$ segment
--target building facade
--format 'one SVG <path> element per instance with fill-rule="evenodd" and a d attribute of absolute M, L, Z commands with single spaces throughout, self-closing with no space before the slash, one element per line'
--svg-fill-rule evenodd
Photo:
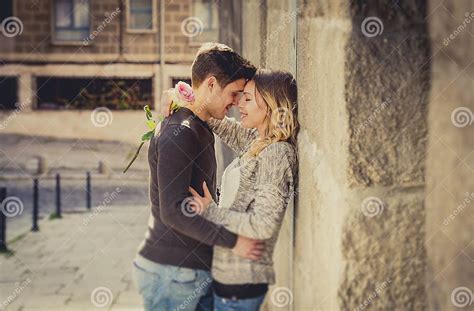
<path fill-rule="evenodd" d="M 209 41 L 219 41 L 219 19 L 216 1 L 196 0 L 165 1 L 151 0 L 9 0 L 1 2 L 0 73 L 1 114 L 8 117 L 2 129 L 5 133 L 25 133 L 26 129 L 21 124 L 28 123 L 44 135 L 53 136 L 95 138 L 97 128 L 89 127 L 91 114 L 94 109 L 107 109 L 109 122 L 100 129 L 102 138 L 135 142 L 143 129 L 138 125 L 143 117 L 142 107 L 147 104 L 156 109 L 162 90 L 172 87 L 177 80 L 190 80 L 190 65 L 200 44 Z M 117 136 L 128 126 L 127 136 Z M 62 126 L 66 119 L 68 127 Z"/>

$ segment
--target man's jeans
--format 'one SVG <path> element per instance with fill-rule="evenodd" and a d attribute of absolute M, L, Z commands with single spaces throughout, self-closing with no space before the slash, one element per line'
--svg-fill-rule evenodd
<path fill-rule="evenodd" d="M 214 305 L 215 311 L 230 311 L 228 310 L 237 311 L 258 311 L 264 300 L 266 295 L 262 295 L 258 297 L 246 299 L 229 299 L 220 297 L 214 294 Z"/>
<path fill-rule="evenodd" d="M 149 311 L 162 310 L 203 310 L 213 310 L 212 284 L 212 280 L 210 271 L 173 266 L 156 263 L 138 255 L 133 264 L 133 273 L 135 284 L 139 292 L 143 299 L 145 310 Z"/>

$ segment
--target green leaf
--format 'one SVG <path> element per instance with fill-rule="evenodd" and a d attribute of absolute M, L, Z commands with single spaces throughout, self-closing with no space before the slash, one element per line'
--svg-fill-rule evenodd
<path fill-rule="evenodd" d="M 154 131 L 152 131 L 154 130 L 150 131 L 146 133 L 142 136 L 142 141 L 147 141 L 151 139 L 154 135 Z"/>
<path fill-rule="evenodd" d="M 151 120 L 153 119 L 151 111 L 149 106 L 147 105 L 145 105 L 144 108 L 146 115 L 147 120 Z"/>
<path fill-rule="evenodd" d="M 154 130 L 156 127 L 156 122 L 153 120 L 148 120 L 147 119 L 146 124 L 150 130 Z"/>

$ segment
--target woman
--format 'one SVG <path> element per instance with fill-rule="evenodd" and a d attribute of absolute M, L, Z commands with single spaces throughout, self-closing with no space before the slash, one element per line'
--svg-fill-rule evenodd
<path fill-rule="evenodd" d="M 210 221 L 226 226 L 228 230 L 240 235 L 260 240 L 265 240 L 265 251 L 261 259 L 254 261 L 238 257 L 229 249 L 216 246 L 214 251 L 212 268 L 215 310 L 259 310 L 270 285 L 275 282 L 272 255 L 287 205 L 292 198 L 296 177 L 297 161 L 295 142 L 298 127 L 296 113 L 297 88 L 295 78 L 288 72 L 259 69 L 252 80 L 247 83 L 238 104 L 241 120 L 240 124 L 229 117 L 222 120 L 211 119 L 208 123 L 213 132 L 237 153 L 238 157 L 227 167 L 223 175 L 219 203 L 213 201 L 207 186 L 203 183 L 204 197 L 200 196 L 195 189 L 189 188 L 200 208 L 199 213 Z"/>

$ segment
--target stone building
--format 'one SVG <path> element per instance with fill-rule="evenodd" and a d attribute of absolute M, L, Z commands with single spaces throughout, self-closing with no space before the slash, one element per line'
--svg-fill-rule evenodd
<path fill-rule="evenodd" d="M 22 112 L 3 129 L 7 133 L 26 134 L 20 123 L 29 123 L 46 136 L 97 138 L 97 127 L 90 127 L 91 110 L 104 106 L 114 112 L 104 117 L 115 120 L 103 125 L 100 136 L 105 139 L 117 139 L 135 143 L 143 130 L 135 127 L 143 120 L 142 107 L 147 104 L 154 108 L 162 90 L 172 87 L 177 80 L 190 80 L 190 65 L 199 46 L 202 42 L 219 40 L 219 20 L 217 7 L 212 1 L 200 0 L 165 1 L 135 0 L 9 0 L 0 2 L 2 29 L 0 37 L 0 90 L 3 114 L 9 114 L 18 106 Z M 118 139 L 117 133 L 125 126 L 131 129 Z M 61 125 L 63 120 L 68 120 L 69 126 L 65 128 Z"/>
<path fill-rule="evenodd" d="M 265 304 L 266 310 L 471 310 L 473 305 L 474 279 L 473 207 L 474 203 L 474 122 L 472 41 L 474 20 L 474 2 L 467 0 L 364 1 L 360 0 L 235 0 L 215 3 L 220 15 L 220 39 L 238 47 L 245 57 L 264 67 L 289 70 L 296 75 L 299 88 L 298 111 L 302 128 L 299 137 L 299 187 L 295 197 L 295 206 L 288 209 L 275 256 L 278 282 L 270 291 Z M 19 76 L 19 84 L 29 86 L 19 93 L 19 102 L 29 100 L 37 76 L 45 73 L 49 76 L 153 77 L 153 94 L 158 93 L 160 83 L 168 88 L 172 77 L 185 77 L 181 69 L 192 57 L 192 45 L 180 33 L 180 22 L 187 17 L 180 10 L 190 9 L 193 3 L 185 1 L 164 1 L 167 6 L 164 23 L 173 43 L 161 54 L 159 35 L 141 34 L 136 39 L 144 44 L 129 44 L 133 35 L 123 30 L 120 41 L 128 51 L 121 51 L 118 43 L 105 34 L 126 26 L 117 17 L 93 42 L 74 55 L 74 47 L 48 44 L 47 53 L 25 51 L 32 40 L 41 40 L 41 36 L 27 33 L 27 27 L 37 29 L 40 17 L 24 25 L 28 40 L 17 38 L 14 44 L 3 37 L 0 76 Z M 75 124 L 59 135 L 96 135 L 96 130 L 87 125 L 91 113 L 80 111 L 35 111 L 33 102 L 30 109 L 16 118 L 27 124 L 49 123 L 39 129 L 43 133 L 49 136 L 63 116 Z M 114 122 L 101 133 L 112 138 L 122 127 L 142 119 L 141 112 L 118 111 L 113 114 Z M 119 1 L 91 1 L 99 9 L 93 29 L 102 21 L 105 12 L 113 12 Z M 49 31 L 50 6 L 37 1 L 34 12 L 43 17 L 42 31 Z M 28 20 L 33 14 L 28 1 L 20 1 L 15 15 Z M 129 130 L 122 139 L 136 141 L 137 131 Z M 166 63 L 156 63 L 158 55 L 165 55 Z M 21 122 L 7 130 L 21 131 Z M 107 64 L 119 56 L 127 61 Z M 174 73 L 163 74 L 159 69 L 168 69 Z M 158 12 L 163 5 L 161 1 L 155 5 Z M 68 64 L 70 57 L 79 64 Z"/>

